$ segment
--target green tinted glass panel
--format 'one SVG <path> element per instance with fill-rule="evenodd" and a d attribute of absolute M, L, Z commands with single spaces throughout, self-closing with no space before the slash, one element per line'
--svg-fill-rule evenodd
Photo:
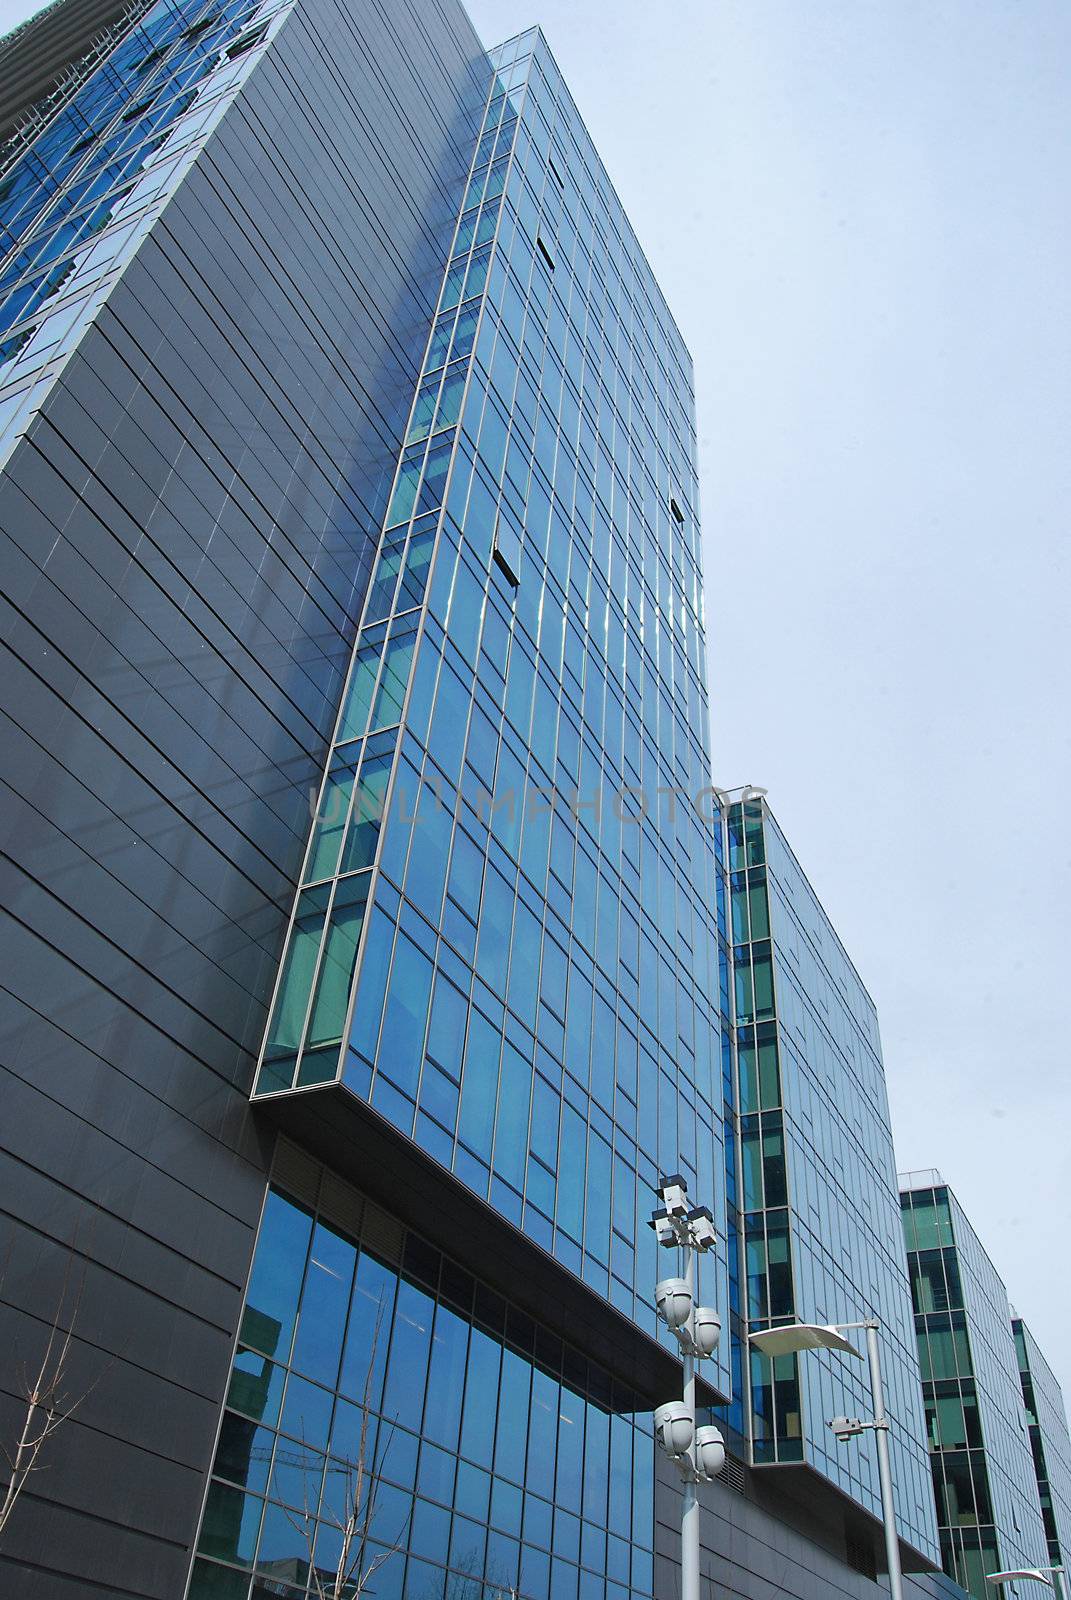
<path fill-rule="evenodd" d="M 745 812 L 744 820 L 746 847 L 746 860 L 748 866 L 762 865 L 765 861 L 763 825 L 761 807 L 750 805 L 744 808 Z"/>
<path fill-rule="evenodd" d="M 754 1013 L 753 986 L 750 963 L 746 960 L 746 947 L 741 957 L 734 962 L 735 999 L 737 1020 L 741 1022 L 753 1021 Z"/>
<path fill-rule="evenodd" d="M 386 526 L 391 527 L 409 520 L 414 505 L 420 476 L 421 458 L 419 453 L 403 462 L 389 508 Z"/>
<path fill-rule="evenodd" d="M 761 1214 L 748 1220 L 745 1253 L 748 1290 L 748 1311 L 751 1318 L 763 1319 L 768 1316 L 767 1267 L 766 1247 Z"/>
<path fill-rule="evenodd" d="M 329 890 L 326 886 L 302 892 L 299 899 L 296 918 L 292 929 L 280 987 L 268 1035 L 265 1055 L 270 1058 L 296 1051 L 299 1047 L 322 935 Z"/>
<path fill-rule="evenodd" d="M 773 1364 L 775 1388 L 776 1426 L 779 1441 L 798 1442 L 802 1437 L 798 1366 L 798 1359 L 794 1354 L 776 1358 Z M 780 1448 L 778 1453 L 781 1459 L 796 1459 L 796 1450 Z"/>
<path fill-rule="evenodd" d="M 440 310 L 444 312 L 457 306 L 461 296 L 461 287 L 464 280 L 467 258 L 462 258 L 451 266 L 446 279 L 440 303 Z"/>
<path fill-rule="evenodd" d="M 396 608 L 400 612 L 416 607 L 422 602 L 435 541 L 434 530 L 425 530 L 411 537 L 406 557 L 404 574 Z"/>
<path fill-rule="evenodd" d="M 750 937 L 746 884 L 742 881 L 733 885 L 731 897 L 732 921 L 732 935 L 734 943 L 743 943 L 748 941 Z"/>
<path fill-rule="evenodd" d="M 769 906 L 764 872 L 759 873 L 751 872 L 749 879 L 750 939 L 768 939 L 770 934 Z"/>
<path fill-rule="evenodd" d="M 787 1175 L 783 1135 L 778 1117 L 774 1126 L 770 1126 L 770 1117 L 763 1117 L 762 1159 L 765 1205 L 779 1207 L 787 1205 Z"/>
<path fill-rule="evenodd" d="M 199 1558 L 195 1563 L 188 1600 L 246 1600 L 249 1583 L 248 1576 L 236 1571 Z"/>
<path fill-rule="evenodd" d="M 366 613 L 366 623 L 386 618 L 391 614 L 398 575 L 402 564 L 404 539 L 386 546 L 381 550 L 370 590 Z"/>
<path fill-rule="evenodd" d="M 734 872 L 746 866 L 746 856 L 742 807 L 738 803 L 730 808 L 728 820 L 729 866 Z"/>
<path fill-rule="evenodd" d="M 437 377 L 430 382 L 425 382 L 418 394 L 414 410 L 413 419 L 406 440 L 407 444 L 424 439 L 430 431 L 440 380 Z"/>
<path fill-rule="evenodd" d="M 757 1019 L 771 1017 L 774 1013 L 774 996 L 772 959 L 768 951 L 762 953 L 759 947 L 753 946 L 754 1011 Z"/>
<path fill-rule="evenodd" d="M 932 1315 L 920 1320 L 919 1341 L 920 1365 L 923 1379 L 939 1380 L 972 1375 L 970 1354 L 963 1312 L 952 1312 Z"/>
<path fill-rule="evenodd" d="M 368 874 L 339 882 L 324 949 L 307 1035 L 307 1048 L 313 1049 L 330 1044 L 340 1044 L 347 1011 L 368 889 Z"/>
<path fill-rule="evenodd" d="M 364 646 L 355 657 L 342 718 L 336 742 L 341 743 L 363 736 L 367 728 L 368 718 L 378 672 L 381 651 L 379 645 Z"/>
<path fill-rule="evenodd" d="M 363 869 L 373 863 L 384 810 L 393 757 L 390 754 L 365 760 L 360 774 L 349 831 L 342 860 L 342 869 L 344 873 Z"/>
<path fill-rule="evenodd" d="M 214 1476 L 236 1483 L 241 1488 L 261 1493 L 266 1490 L 269 1464 L 274 1437 L 271 1430 L 258 1426 L 251 1420 L 227 1410 L 224 1414 L 213 1470 Z"/>
<path fill-rule="evenodd" d="M 475 303 L 463 308 L 458 318 L 452 352 L 454 358 L 466 356 L 471 350 L 479 317 L 479 304 Z"/>
<path fill-rule="evenodd" d="M 227 1405 L 245 1413 L 256 1420 L 271 1424 L 277 1418 L 285 1376 L 285 1368 L 266 1359 L 258 1351 L 239 1349 L 235 1357 L 227 1397 Z M 243 1313 L 243 1334 L 248 1331 L 257 1336 L 259 1345 L 273 1349 L 279 1340 L 279 1324 L 248 1306 Z"/>
<path fill-rule="evenodd" d="M 472 257 L 465 292 L 465 298 L 473 298 L 482 292 L 486 280 L 488 264 L 490 258 L 488 251 Z"/>
<path fill-rule="evenodd" d="M 453 447 L 453 439 L 448 436 L 432 446 L 429 450 L 418 506 L 418 513 L 422 514 L 437 508 L 442 504 Z"/>
<path fill-rule="evenodd" d="M 760 1026 L 738 1045 L 741 1111 L 745 1113 L 778 1107 L 781 1099 L 777 1046 L 774 1026 Z"/>
<path fill-rule="evenodd" d="M 382 674 L 371 722 L 372 730 L 398 723 L 400 719 L 416 641 L 415 626 L 406 623 L 401 632 L 395 623 L 395 630 L 388 643 L 384 658 Z"/>
<path fill-rule="evenodd" d="M 775 1036 L 764 1037 L 764 1031 L 761 1027 L 758 1031 L 758 1072 L 760 1101 L 763 1109 L 777 1106 L 782 1102 L 777 1045 Z"/>
<path fill-rule="evenodd" d="M 306 879 L 312 881 L 331 877 L 337 869 L 338 858 L 347 818 L 355 768 L 352 760 L 348 762 L 337 758 L 332 763 L 327 784 L 322 795 L 315 824 Z"/>
<path fill-rule="evenodd" d="M 440 400 L 435 426 L 437 431 L 452 426 L 458 419 L 465 386 L 467 371 L 464 368 L 447 372 Z"/>
<path fill-rule="evenodd" d="M 744 1211 L 757 1211 L 763 1209 L 762 1169 L 760 1138 L 757 1118 L 747 1118 L 742 1129 L 741 1151 L 742 1155 L 743 1203 Z"/>
<path fill-rule="evenodd" d="M 294 1074 L 298 1059 L 296 1051 L 284 1055 L 265 1059 L 262 1063 L 256 1082 L 255 1093 L 259 1095 L 275 1092 L 293 1087 Z"/>
<path fill-rule="evenodd" d="M 769 1315 L 774 1318 L 789 1316 L 793 1313 L 793 1292 L 790 1249 L 787 1220 L 779 1221 L 785 1213 L 767 1213 L 767 1244 L 769 1287 Z"/>
<path fill-rule="evenodd" d="M 909 1216 L 905 1213 L 908 1236 L 908 1248 L 922 1250 L 954 1245 L 954 1240 L 947 1191 L 943 1189 L 914 1191 L 910 1196 Z"/>
<path fill-rule="evenodd" d="M 477 246 L 486 243 L 493 237 L 500 207 L 499 197 L 495 197 L 485 203 L 480 213 L 479 223 L 475 241 Z"/>
<path fill-rule="evenodd" d="M 960 1394 L 958 1386 L 938 1385 L 940 1392 L 926 1400 L 927 1433 L 931 1449 L 947 1451 L 981 1446 L 981 1437 L 976 1398 L 970 1393 Z"/>
<path fill-rule="evenodd" d="M 210 1487 L 198 1546 L 200 1551 L 246 1567 L 252 1563 L 264 1502 L 232 1486 L 215 1482 Z"/>

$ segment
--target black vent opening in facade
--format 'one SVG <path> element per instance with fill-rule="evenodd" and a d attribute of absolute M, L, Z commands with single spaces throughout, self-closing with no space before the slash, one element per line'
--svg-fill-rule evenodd
<path fill-rule="evenodd" d="M 537 236 L 537 245 L 545 260 L 551 272 L 554 272 L 554 259 L 542 238 Z"/>
<path fill-rule="evenodd" d="M 670 496 L 670 508 L 673 516 L 678 525 L 683 525 L 685 520 L 683 511 L 674 497 Z"/>
<path fill-rule="evenodd" d="M 727 1453 L 721 1479 L 727 1486 L 735 1492 L 743 1495 L 747 1494 L 747 1486 L 746 1469 L 743 1463 L 735 1457 Z"/>
<path fill-rule="evenodd" d="M 847 1564 L 858 1573 L 876 1583 L 877 1579 L 877 1564 L 876 1555 L 873 1545 L 868 1541 L 848 1532 L 846 1536 L 845 1556 Z"/>
<path fill-rule="evenodd" d="M 516 589 L 519 585 L 521 562 L 521 545 L 517 534 L 500 519 L 496 526 L 492 553 L 493 559 L 511 586 Z"/>

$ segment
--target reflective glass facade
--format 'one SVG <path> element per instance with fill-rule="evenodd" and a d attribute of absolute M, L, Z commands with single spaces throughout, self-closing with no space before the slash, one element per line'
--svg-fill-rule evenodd
<path fill-rule="evenodd" d="M 293 0 L 158 0 L 124 36 L 0 177 L 0 463 L 25 432 L 43 398 L 241 88 L 285 22 Z"/>
<path fill-rule="evenodd" d="M 723 1072 L 691 375 L 688 355 L 542 37 L 532 32 L 501 49 L 363 615 L 257 1081 L 258 1098 L 340 1081 L 643 1329 L 656 1331 L 650 1292 L 660 1266 L 648 1222 L 658 1170 L 683 1172 L 724 1229 Z M 725 1305 L 725 1248 L 703 1263 L 703 1298 Z M 725 1359 L 714 1381 L 729 1392 Z"/>
<path fill-rule="evenodd" d="M 753 1330 L 795 1320 L 824 1323 L 879 1318 L 898 1519 L 902 1538 L 925 1554 L 936 1554 L 936 1539 L 900 1222 L 888 1106 L 875 1008 L 767 805 L 754 799 L 728 809 L 727 851 L 731 904 L 740 1154 L 738 1186 L 747 1316 Z M 770 1358 L 754 1353 L 750 1363 L 750 1423 L 755 1464 L 807 1463 L 873 1513 L 881 1515 L 876 1457 L 871 1441 L 839 1445 L 826 1424 L 833 1415 L 870 1415 L 869 1385 L 863 1364 L 825 1354 Z"/>
<path fill-rule="evenodd" d="M 1013 1315 L 1012 1328 L 1048 1550 L 1050 1565 L 1064 1567 L 1071 1550 L 1071 1449 L 1065 1405 L 1060 1386 L 1025 1322 Z"/>
<path fill-rule="evenodd" d="M 987 1572 L 1047 1564 L 1047 1549 L 1023 1407 L 1022 1392 L 1005 1288 L 951 1190 L 934 1174 L 908 1175 L 901 1197 L 932 1470 L 944 1570 L 979 1600 L 988 1595 Z"/>
<path fill-rule="evenodd" d="M 604 1370 L 542 1329 L 512 1304 L 330 1175 L 312 1180 L 320 1201 L 310 1205 L 274 1186 L 268 1193 L 199 1543 L 189 1600 L 304 1595 L 311 1562 L 328 1582 L 338 1568 L 347 1468 L 362 1460 L 380 1479 L 363 1570 L 382 1555 L 371 1586 L 377 1600 L 510 1594 L 617 1600 L 652 1593 L 654 1488 L 649 1411 Z M 362 1455 L 362 1420 L 366 1393 L 371 1420 Z"/>

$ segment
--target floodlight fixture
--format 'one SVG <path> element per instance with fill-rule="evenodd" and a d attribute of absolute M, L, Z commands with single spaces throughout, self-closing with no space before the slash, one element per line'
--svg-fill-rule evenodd
<path fill-rule="evenodd" d="M 653 1212 L 649 1222 L 655 1233 L 659 1244 L 667 1247 L 676 1246 L 679 1242 L 677 1231 L 669 1212 L 664 1208 L 659 1208 Z"/>
<path fill-rule="evenodd" d="M 659 1181 L 659 1194 L 667 1211 L 671 1216 L 684 1218 L 688 1213 L 687 1180 L 680 1174 L 661 1177 Z"/>
<path fill-rule="evenodd" d="M 696 1248 L 702 1251 L 712 1248 L 717 1240 L 713 1216 L 708 1206 L 700 1206 L 688 1211 L 688 1221 L 692 1240 Z"/>

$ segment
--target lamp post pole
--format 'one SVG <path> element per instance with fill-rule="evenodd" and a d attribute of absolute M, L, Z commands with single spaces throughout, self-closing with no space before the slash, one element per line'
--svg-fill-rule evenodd
<path fill-rule="evenodd" d="M 698 1480 L 693 1470 L 684 1476 L 681 1539 L 681 1569 L 682 1573 L 681 1600 L 700 1600 L 700 1554 Z M 694 1250 L 690 1236 L 684 1246 L 684 1275 L 692 1300 L 686 1326 L 687 1340 L 682 1342 L 683 1384 L 683 1399 L 694 1431 L 695 1427 L 694 1286 Z"/>
<path fill-rule="evenodd" d="M 712 1307 L 695 1307 L 695 1254 L 710 1249 L 716 1241 L 712 1215 L 707 1207 L 689 1209 L 685 1179 L 678 1175 L 660 1180 L 659 1194 L 663 1204 L 650 1219 L 660 1245 L 682 1252 L 683 1277 L 660 1280 L 654 1293 L 658 1314 L 674 1334 L 681 1348 L 683 1372 L 683 1400 L 658 1407 L 655 1413 L 656 1441 L 677 1466 L 682 1482 L 681 1559 L 681 1600 L 700 1600 L 699 1482 L 711 1482 L 725 1464 L 724 1443 L 719 1429 L 713 1425 L 696 1428 L 696 1361 L 714 1355 L 720 1331 L 720 1318 Z"/>
<path fill-rule="evenodd" d="M 880 1488 L 889 1579 L 892 1600 L 902 1600 L 903 1590 L 898 1536 L 896 1523 L 889 1441 L 889 1426 L 885 1412 L 881 1372 L 877 1320 L 867 1320 L 865 1329 L 872 1398 L 874 1430 L 876 1434 Z"/>
<path fill-rule="evenodd" d="M 828 1349 L 862 1359 L 859 1350 L 843 1335 L 850 1330 L 865 1330 L 873 1414 L 872 1418 L 839 1417 L 832 1419 L 829 1425 L 841 1442 L 871 1429 L 876 1433 L 882 1515 L 891 1600 L 903 1600 L 903 1585 L 895 1511 L 889 1441 L 890 1425 L 885 1411 L 879 1349 L 879 1322 L 875 1317 L 864 1320 L 837 1324 L 796 1323 L 749 1333 L 750 1344 L 770 1357 L 816 1349 Z"/>

